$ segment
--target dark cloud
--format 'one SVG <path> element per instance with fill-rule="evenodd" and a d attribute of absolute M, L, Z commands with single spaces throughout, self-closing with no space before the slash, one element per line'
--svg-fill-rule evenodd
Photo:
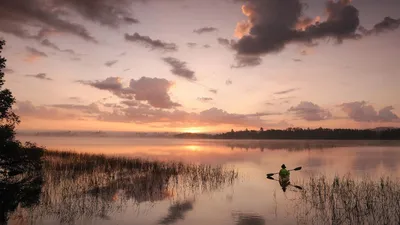
<path fill-rule="evenodd" d="M 207 44 L 203 45 L 204 48 L 210 48 L 211 46 Z"/>
<path fill-rule="evenodd" d="M 195 29 L 193 32 L 198 34 L 207 33 L 218 31 L 218 29 L 214 27 L 202 27 L 204 28 Z"/>
<path fill-rule="evenodd" d="M 301 118 L 308 121 L 317 121 L 324 120 L 332 118 L 332 115 L 328 110 L 324 109 L 317 105 L 311 102 L 303 101 L 296 106 L 295 107 L 291 107 L 288 111 L 293 113 L 300 118 Z"/>
<path fill-rule="evenodd" d="M 295 61 L 293 62 L 302 62 L 302 60 L 300 59 L 295 58 L 291 60 Z"/>
<path fill-rule="evenodd" d="M 126 72 L 131 70 L 129 67 L 128 69 L 124 69 L 123 72 Z"/>
<path fill-rule="evenodd" d="M 42 80 L 46 80 L 51 81 L 53 80 L 46 75 L 48 74 L 42 73 L 38 73 L 40 74 L 30 75 L 24 75 L 27 77 L 32 77 Z"/>
<path fill-rule="evenodd" d="M 161 59 L 165 62 L 171 66 L 172 67 L 171 72 L 176 75 L 187 79 L 189 80 L 196 81 L 197 79 L 195 75 L 195 72 L 187 68 L 186 65 L 187 63 L 175 58 L 171 57 L 166 57 Z"/>
<path fill-rule="evenodd" d="M 70 49 L 65 49 L 63 50 L 58 47 L 58 46 L 47 39 L 44 39 L 40 41 L 41 45 L 43 45 L 43 46 L 51 48 L 60 52 L 64 52 L 74 55 L 76 54 L 75 51 L 74 51 Z"/>
<path fill-rule="evenodd" d="M 397 20 L 390 17 L 385 17 L 383 21 L 379 23 L 375 24 L 373 28 L 369 30 L 361 26 L 359 28 L 360 31 L 365 35 L 377 34 L 390 31 L 393 31 L 399 28 L 400 26 L 400 19 L 397 19 Z"/>
<path fill-rule="evenodd" d="M 102 1 L 80 1 L 76 0 L 72 1 L 62 0 L 50 0 L 45 4 L 40 0 L 31 0 L 27 1 L 23 0 L 3 0 L 0 9 L 0 31 L 14 35 L 21 38 L 38 39 L 43 35 L 43 31 L 50 31 L 74 35 L 88 41 L 96 42 L 96 41 L 83 26 L 76 23 L 73 23 L 68 20 L 62 18 L 62 15 L 67 13 L 59 13 L 67 11 L 63 10 L 54 10 L 64 5 L 64 3 L 72 5 L 75 3 L 92 3 L 95 5 Z M 28 27 L 37 27 L 42 30 L 37 34 L 32 34 L 28 31 Z"/>
<path fill-rule="evenodd" d="M 117 92 L 123 89 L 123 86 L 120 78 L 118 77 L 109 77 L 102 81 L 87 81 L 79 80 L 76 82 L 80 83 L 94 87 L 101 90 L 107 90 L 117 95 L 118 96 Z"/>
<path fill-rule="evenodd" d="M 273 93 L 275 95 L 280 95 L 290 93 L 295 91 L 299 89 L 297 88 L 292 88 L 290 89 L 289 89 Z"/>
<path fill-rule="evenodd" d="M 231 85 L 232 84 L 232 80 L 231 79 L 227 79 L 225 82 L 226 85 Z"/>
<path fill-rule="evenodd" d="M 82 59 L 78 57 L 72 57 L 71 60 L 74 61 L 80 61 Z"/>
<path fill-rule="evenodd" d="M 348 116 L 351 119 L 358 122 L 388 122 L 395 121 L 399 120 L 399 117 L 391 111 L 394 109 L 392 106 L 389 106 L 382 108 L 378 113 L 372 105 L 368 105 L 367 102 L 363 101 L 359 101 L 357 102 L 342 103 L 340 106 L 342 109 Z"/>
<path fill-rule="evenodd" d="M 117 60 L 112 60 L 105 62 L 104 66 L 105 64 L 107 67 L 111 67 L 112 66 L 119 61 Z"/>
<path fill-rule="evenodd" d="M 208 102 L 213 100 L 213 98 L 207 97 L 199 97 L 196 99 L 202 102 Z"/>
<path fill-rule="evenodd" d="M 188 47 L 192 48 L 197 46 L 197 43 L 189 42 L 187 44 Z"/>
<path fill-rule="evenodd" d="M 131 79 L 130 83 L 128 87 L 123 87 L 120 77 L 110 77 L 102 81 L 76 81 L 83 84 L 88 85 L 101 90 L 106 90 L 121 98 L 129 100 L 146 101 L 150 105 L 156 108 L 172 108 L 177 107 L 181 105 L 172 101 L 168 93 L 170 88 L 172 87 L 173 83 L 165 79 L 155 78 L 141 77 L 139 80 Z"/>
<path fill-rule="evenodd" d="M 160 40 L 154 40 L 152 39 L 148 36 L 142 36 L 136 32 L 133 35 L 125 34 L 125 40 L 127 41 L 140 43 L 144 45 L 146 47 L 153 49 L 160 49 L 166 51 L 176 51 L 178 50 L 178 46 L 176 44 L 172 43 L 167 43 Z"/>
<path fill-rule="evenodd" d="M 229 40 L 224 38 L 218 38 L 217 40 L 219 44 L 223 45 L 223 46 L 231 48 L 234 44 L 235 43 L 237 43 L 233 40 Z"/>
<path fill-rule="evenodd" d="M 236 63 L 235 65 L 231 65 L 231 68 L 235 68 L 252 67 L 257 66 L 261 64 L 262 60 L 259 56 L 247 55 L 236 55 L 235 57 Z"/>
<path fill-rule="evenodd" d="M 239 22 L 236 29 L 236 35 L 241 39 L 232 45 L 238 54 L 251 55 L 257 55 L 281 51 L 287 43 L 296 42 L 310 42 L 316 39 L 326 37 L 333 37 L 338 39 L 351 38 L 355 37 L 355 32 L 359 24 L 358 10 L 350 4 L 350 0 L 341 0 L 337 2 L 331 1 L 327 2 L 326 9 L 328 16 L 327 20 L 322 22 L 305 17 L 302 17 L 303 11 L 303 4 L 298 0 L 288 0 L 284 1 L 268 0 L 261 1 L 259 0 L 246 0 L 242 9 L 244 14 L 248 16 L 248 21 Z"/>
<path fill-rule="evenodd" d="M 124 21 L 130 24 L 137 24 L 141 22 L 138 20 L 139 19 L 129 17 L 126 17 L 125 16 Z"/>

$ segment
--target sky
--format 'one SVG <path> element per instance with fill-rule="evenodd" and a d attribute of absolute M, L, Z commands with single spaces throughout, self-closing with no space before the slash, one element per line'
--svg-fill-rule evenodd
<path fill-rule="evenodd" d="M 367 128 L 400 126 L 400 88 L 399 46 L 400 38 L 400 0 L 346 0 L 332 1 L 310 0 L 94 0 L 2 0 L 0 4 L 0 37 L 7 42 L 1 55 L 6 58 L 5 87 L 10 89 L 18 101 L 12 109 L 22 118 L 18 130 L 86 130 L 200 132 L 229 131 L 233 129 L 284 129 L 290 127 Z"/>

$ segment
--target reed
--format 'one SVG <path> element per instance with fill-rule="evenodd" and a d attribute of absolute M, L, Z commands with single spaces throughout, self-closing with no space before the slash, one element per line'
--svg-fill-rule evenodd
<path fill-rule="evenodd" d="M 311 177 L 304 183 L 304 187 L 295 205 L 298 224 L 400 224 L 400 184 L 398 180 L 388 177 L 382 177 L 376 180 L 366 177 L 356 179 L 348 175 L 341 177 L 337 176 L 330 180 L 324 176 L 315 176 Z"/>

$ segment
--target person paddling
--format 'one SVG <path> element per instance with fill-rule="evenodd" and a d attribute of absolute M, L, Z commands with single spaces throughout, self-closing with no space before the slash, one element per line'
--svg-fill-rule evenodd
<path fill-rule="evenodd" d="M 287 170 L 285 164 L 282 164 L 281 167 L 281 171 L 280 169 L 279 176 L 282 177 L 289 177 L 290 175 L 290 171 Z"/>
<path fill-rule="evenodd" d="M 282 164 L 281 166 L 281 170 L 279 172 L 279 182 L 281 186 L 283 191 L 285 192 L 286 191 L 286 187 L 290 184 L 290 171 L 287 170 L 285 164 Z"/>

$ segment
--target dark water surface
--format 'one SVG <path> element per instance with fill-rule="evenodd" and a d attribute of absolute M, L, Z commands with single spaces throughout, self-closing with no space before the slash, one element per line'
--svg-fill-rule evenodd
<path fill-rule="evenodd" d="M 72 173 L 56 171 L 44 171 L 44 179 L 38 205 L 25 208 L 20 206 L 12 213 L 9 224 L 136 224 L 144 225 L 157 224 L 189 224 L 198 225 L 211 224 L 228 225 L 296 224 L 301 223 L 298 214 L 294 212 L 300 193 L 299 189 L 291 186 L 284 193 L 277 181 L 266 179 L 265 173 L 278 172 L 283 162 L 290 169 L 301 165 L 303 170 L 291 172 L 291 183 L 302 186 L 309 177 L 315 175 L 325 175 L 329 177 L 349 174 L 356 179 L 377 179 L 381 176 L 389 176 L 396 180 L 400 175 L 400 168 L 398 164 L 400 157 L 400 143 L 391 141 L 387 142 L 373 141 L 285 141 L 279 140 L 257 141 L 247 141 L 199 140 L 119 138 L 19 137 L 22 141 L 33 141 L 50 149 L 124 156 L 159 160 L 164 162 L 177 161 L 188 163 L 218 165 L 224 166 L 226 171 L 208 168 L 197 168 L 200 172 L 188 169 L 179 177 L 170 176 L 166 173 L 135 175 L 129 170 L 119 168 L 117 172 L 99 167 L 92 171 L 85 170 L 78 173 Z M 238 170 L 238 177 L 231 176 L 230 169 Z M 53 167 L 58 159 L 52 159 Z"/>

